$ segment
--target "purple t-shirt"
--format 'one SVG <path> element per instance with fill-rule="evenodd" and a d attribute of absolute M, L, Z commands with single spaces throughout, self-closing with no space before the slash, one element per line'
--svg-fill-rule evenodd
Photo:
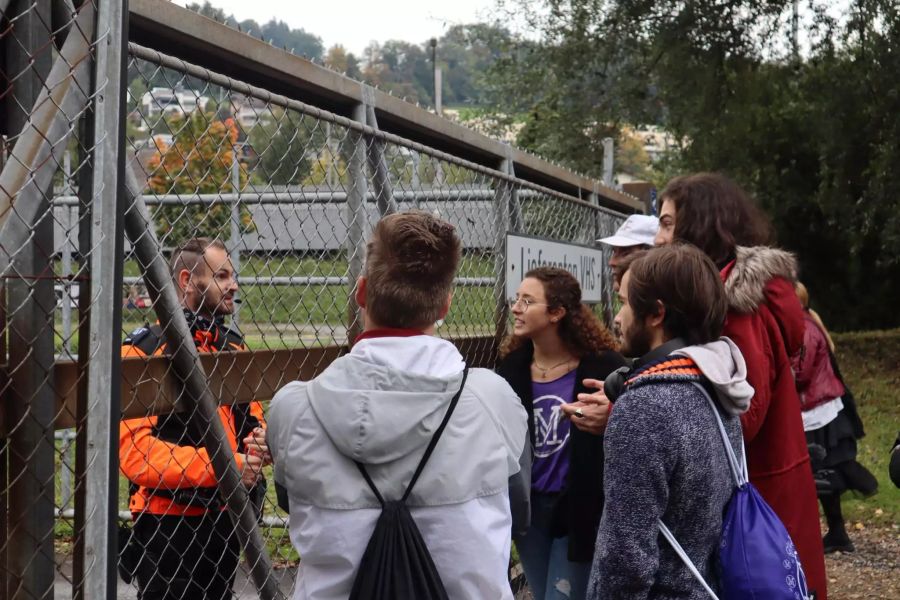
<path fill-rule="evenodd" d="M 570 433 L 570 421 L 562 415 L 561 406 L 573 400 L 576 380 L 576 371 L 574 370 L 557 379 L 547 382 L 532 382 L 535 441 L 532 475 L 532 489 L 546 493 L 558 492 L 563 489 L 569 466 L 567 447 Z"/>

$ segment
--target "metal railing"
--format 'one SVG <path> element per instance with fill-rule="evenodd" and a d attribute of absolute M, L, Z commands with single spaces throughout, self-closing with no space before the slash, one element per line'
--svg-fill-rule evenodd
<path fill-rule="evenodd" d="M 587 245 L 614 231 L 626 213 L 641 209 L 635 199 L 445 120 L 169 3 L 133 0 L 128 15 L 119 4 L 98 0 L 71 5 L 47 0 L 4 0 L 0 44 L 4 49 L 0 167 L 0 268 L 0 348 L 3 356 L 0 431 L 0 597 L 49 598 L 61 585 L 80 598 L 135 597 L 136 587 L 117 579 L 119 516 L 145 517 L 156 509 L 129 504 L 136 482 L 142 499 L 167 497 L 174 490 L 171 477 L 193 477 L 185 456 L 206 466 L 230 533 L 223 550 L 239 567 L 221 561 L 209 569 L 228 580 L 241 569 L 234 592 L 242 597 L 284 598 L 292 580 L 272 573 L 297 564 L 272 490 L 253 498 L 241 481 L 242 427 L 289 380 L 313 377 L 344 351 L 362 328 L 354 295 L 369 232 L 383 215 L 413 208 L 437 213 L 455 225 L 465 247 L 452 310 L 437 334 L 457 344 L 471 365 L 491 366 L 507 326 L 504 242 L 509 231 Z M 211 307 L 240 338 L 233 352 L 202 345 L 183 311 L 191 302 L 175 288 L 168 262 L 175 247 L 200 236 L 223 243 L 240 285 L 233 314 L 221 305 Z M 160 351 L 137 352 L 123 339 L 158 323 Z M 156 536 L 139 554 L 138 581 L 169 568 L 152 562 Z M 166 515 L 179 518 L 195 514 L 180 504 Z M 609 274 L 601 274 L 601 285 L 610 293 Z M 123 39 L 126 17 L 132 40 Z"/>

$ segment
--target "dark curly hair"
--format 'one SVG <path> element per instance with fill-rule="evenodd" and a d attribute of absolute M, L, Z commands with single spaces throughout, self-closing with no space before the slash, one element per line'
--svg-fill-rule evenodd
<path fill-rule="evenodd" d="M 661 213 L 664 201 L 672 201 L 675 211 L 675 224 L 674 237 L 678 240 L 692 244 L 705 252 L 720 269 L 734 258 L 735 246 L 754 246 L 769 245 L 774 240 L 771 225 L 764 213 L 745 191 L 731 179 L 719 173 L 697 173 L 678 177 L 671 180 L 660 195 L 656 205 Z"/>
<path fill-rule="evenodd" d="M 541 282 L 546 298 L 548 310 L 562 307 L 566 311 L 559 323 L 558 333 L 566 348 L 579 359 L 588 354 L 618 349 L 617 342 L 609 331 L 587 305 L 581 303 L 581 288 L 576 278 L 566 270 L 553 267 L 538 267 L 527 272 L 524 278 L 534 278 Z M 512 334 L 503 340 L 500 351 L 501 359 L 531 341 L 526 338 Z"/>

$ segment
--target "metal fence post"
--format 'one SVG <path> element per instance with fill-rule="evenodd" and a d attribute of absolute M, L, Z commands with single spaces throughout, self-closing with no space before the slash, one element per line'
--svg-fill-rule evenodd
<path fill-rule="evenodd" d="M 0 592 L 5 598 L 18 599 L 52 598 L 54 578 L 54 452 L 53 423 L 55 408 L 53 384 L 55 296 L 53 286 L 52 247 L 43 247 L 53 236 L 52 219 L 48 218 L 50 185 L 42 190 L 34 183 L 18 188 L 16 205 L 33 207 L 34 221 L 16 224 L 30 229 L 32 240 L 20 249 L 4 248 L 5 254 L 15 251 L 7 281 L 7 299 L 9 309 L 9 356 L 10 388 L 6 400 L 7 418 L 11 431 L 8 447 L 8 533 L 2 543 L 7 547 L 7 565 L 0 566 L 9 573 L 8 588 Z M 9 134 L 17 137 L 31 127 L 29 113 L 44 89 L 51 63 L 48 24 L 50 17 L 50 0 L 16 0 L 7 14 L 14 26 L 5 43 L 4 72 L 17 76 L 7 103 Z M 22 217 L 16 214 L 7 216 L 7 224 Z"/>
<path fill-rule="evenodd" d="M 65 207 L 61 210 L 66 214 L 65 223 L 63 245 L 61 249 L 61 274 L 63 281 L 62 285 L 61 312 L 62 323 L 61 323 L 63 339 L 62 346 L 62 354 L 67 358 L 72 356 L 71 336 L 72 332 L 71 304 L 72 296 L 72 257 L 74 250 L 70 234 L 76 221 L 76 207 Z M 67 150 L 64 155 L 63 170 L 64 179 L 63 194 L 72 196 L 73 190 L 71 183 L 71 153 Z"/>
<path fill-rule="evenodd" d="M 118 426 L 120 415 L 120 336 L 122 315 L 123 227 L 122 223 L 125 119 L 125 91 L 127 2 L 99 0 L 97 10 L 94 55 L 94 93 L 88 137 L 91 142 L 90 177 L 90 220 L 80 221 L 90 242 L 90 254 L 82 257 L 88 264 L 87 289 L 79 289 L 80 306 L 90 306 L 86 326 L 80 330 L 88 335 L 88 343 L 79 343 L 79 363 L 87 377 L 80 389 L 79 405 L 85 409 L 80 415 L 85 421 L 79 427 L 81 435 L 76 448 L 76 474 L 83 483 L 76 495 L 76 523 L 83 523 L 83 532 L 77 539 L 76 553 L 81 570 L 73 572 L 73 597 L 80 599 L 112 599 L 116 598 L 118 547 L 117 525 L 118 507 Z"/>
<path fill-rule="evenodd" d="M 8 462 L 7 439 L 0 437 L 0 540 L 8 540 Z M 7 351 L 6 338 L 7 324 L 6 287 L 4 282 L 0 281 L 0 362 L 7 362 Z M 0 542 L 0 596 L 7 597 L 8 566 L 7 562 L 8 544 Z M 1 173 L 6 160 L 6 141 L 4 132 L 0 130 L 0 171 Z M 5 412 L 5 406 L 0 406 L 0 411 Z M 2 41 L 0 47 L 3 47 Z"/>
<path fill-rule="evenodd" d="M 420 155 L 417 151 L 413 150 L 410 153 L 410 160 L 412 169 L 411 174 L 410 189 L 415 192 L 415 206 L 418 208 L 421 202 L 419 193 L 422 188 L 419 171 L 421 160 Z"/>
<path fill-rule="evenodd" d="M 75 437 L 74 433 L 69 428 L 55 433 L 55 440 L 60 440 L 63 444 L 63 449 L 60 464 L 60 491 L 59 512 L 62 513 L 72 500 L 72 482 L 71 471 L 74 467 L 73 460 L 73 446 L 72 441 Z"/>
<path fill-rule="evenodd" d="M 348 134 L 350 142 L 350 154 L 348 162 L 350 184 L 347 194 L 347 213 L 346 217 L 348 222 L 346 248 L 348 262 L 349 296 L 348 301 L 347 346 L 351 347 L 356 338 L 363 329 L 362 317 L 355 299 L 357 280 L 362 275 L 365 255 L 365 225 L 367 221 L 366 198 L 368 192 L 367 187 L 366 163 L 367 157 L 367 140 L 362 132 L 351 129 Z M 366 108 L 363 102 L 354 107 L 353 119 L 364 124 L 366 120 Z"/>
<path fill-rule="evenodd" d="M 525 230 L 524 218 L 522 214 L 521 204 L 519 198 L 518 190 L 515 186 L 511 186 L 509 202 L 509 227 L 511 231 L 522 232 Z M 507 170 L 508 175 L 515 177 L 514 161 L 510 160 L 506 160 Z"/>
<path fill-rule="evenodd" d="M 600 284 L 603 291 L 603 297 L 602 316 L 607 327 L 612 327 L 614 315 L 613 307 L 612 276 L 608 263 L 611 254 L 611 250 L 606 244 L 599 244 L 603 254 L 603 264 L 600 270 Z M 592 238 L 596 240 L 604 236 L 602 225 L 605 217 L 604 213 L 600 211 L 595 211 L 592 215 L 592 223 L 589 224 L 592 229 Z M 591 205 L 599 207 L 599 200 L 598 185 L 595 181 L 592 187 L 592 191 L 588 196 L 588 200 Z"/>
<path fill-rule="evenodd" d="M 240 272 L 240 195 L 242 191 L 240 183 L 240 166 L 238 152 L 241 146 L 235 145 L 233 150 L 232 169 L 232 190 L 234 199 L 231 204 L 230 221 L 230 237 L 228 245 L 229 249 L 229 254 L 236 278 Z M 235 303 L 231 321 L 237 326 L 239 322 L 239 315 L 240 303 Z"/>
<path fill-rule="evenodd" d="M 496 186 L 494 196 L 495 239 L 494 250 L 494 272 L 495 282 L 494 286 L 495 312 L 495 351 L 506 335 L 509 310 L 506 295 L 506 235 L 509 230 L 510 218 L 510 204 L 512 184 L 506 180 L 496 180 Z M 504 173 L 509 173 L 512 167 L 511 160 L 508 156 L 502 160 L 498 170 Z"/>
<path fill-rule="evenodd" d="M 390 175 L 385 155 L 385 143 L 381 140 L 373 138 L 367 146 L 367 160 L 370 171 L 373 175 L 373 184 L 376 201 L 381 217 L 398 211 L 394 198 Z M 362 83 L 363 103 L 365 107 L 365 119 L 364 123 L 373 128 L 378 129 L 377 119 L 375 112 L 375 98 L 374 89 Z"/>
<path fill-rule="evenodd" d="M 337 153 L 334 147 L 334 141 L 332 135 L 332 124 L 330 121 L 325 123 L 326 139 L 325 146 L 327 150 L 326 181 L 329 189 L 335 189 L 337 185 L 335 163 L 337 157 Z"/>
<path fill-rule="evenodd" d="M 599 239 L 602 235 L 602 221 L 604 214 L 600 211 L 593 211 L 590 225 L 592 229 L 592 236 L 594 240 Z M 598 186 L 595 181 L 592 185 L 592 190 L 588 196 L 588 201 L 592 206 L 599 207 L 599 199 Z M 604 248 L 604 254 L 607 252 Z"/>

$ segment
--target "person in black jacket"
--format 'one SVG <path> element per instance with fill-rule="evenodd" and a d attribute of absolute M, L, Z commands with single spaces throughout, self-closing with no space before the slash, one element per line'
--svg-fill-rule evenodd
<path fill-rule="evenodd" d="M 609 373 L 626 363 L 617 351 L 615 339 L 582 301 L 579 283 L 569 272 L 559 268 L 539 267 L 526 274 L 510 307 L 514 320 L 513 334 L 503 342 L 498 371 L 518 394 L 529 414 L 529 431 L 533 449 L 531 496 L 531 524 L 524 536 L 514 533 L 514 541 L 535 600 L 584 599 L 603 503 L 603 434 L 609 409 L 607 400 L 599 401 L 594 394 Z"/>

